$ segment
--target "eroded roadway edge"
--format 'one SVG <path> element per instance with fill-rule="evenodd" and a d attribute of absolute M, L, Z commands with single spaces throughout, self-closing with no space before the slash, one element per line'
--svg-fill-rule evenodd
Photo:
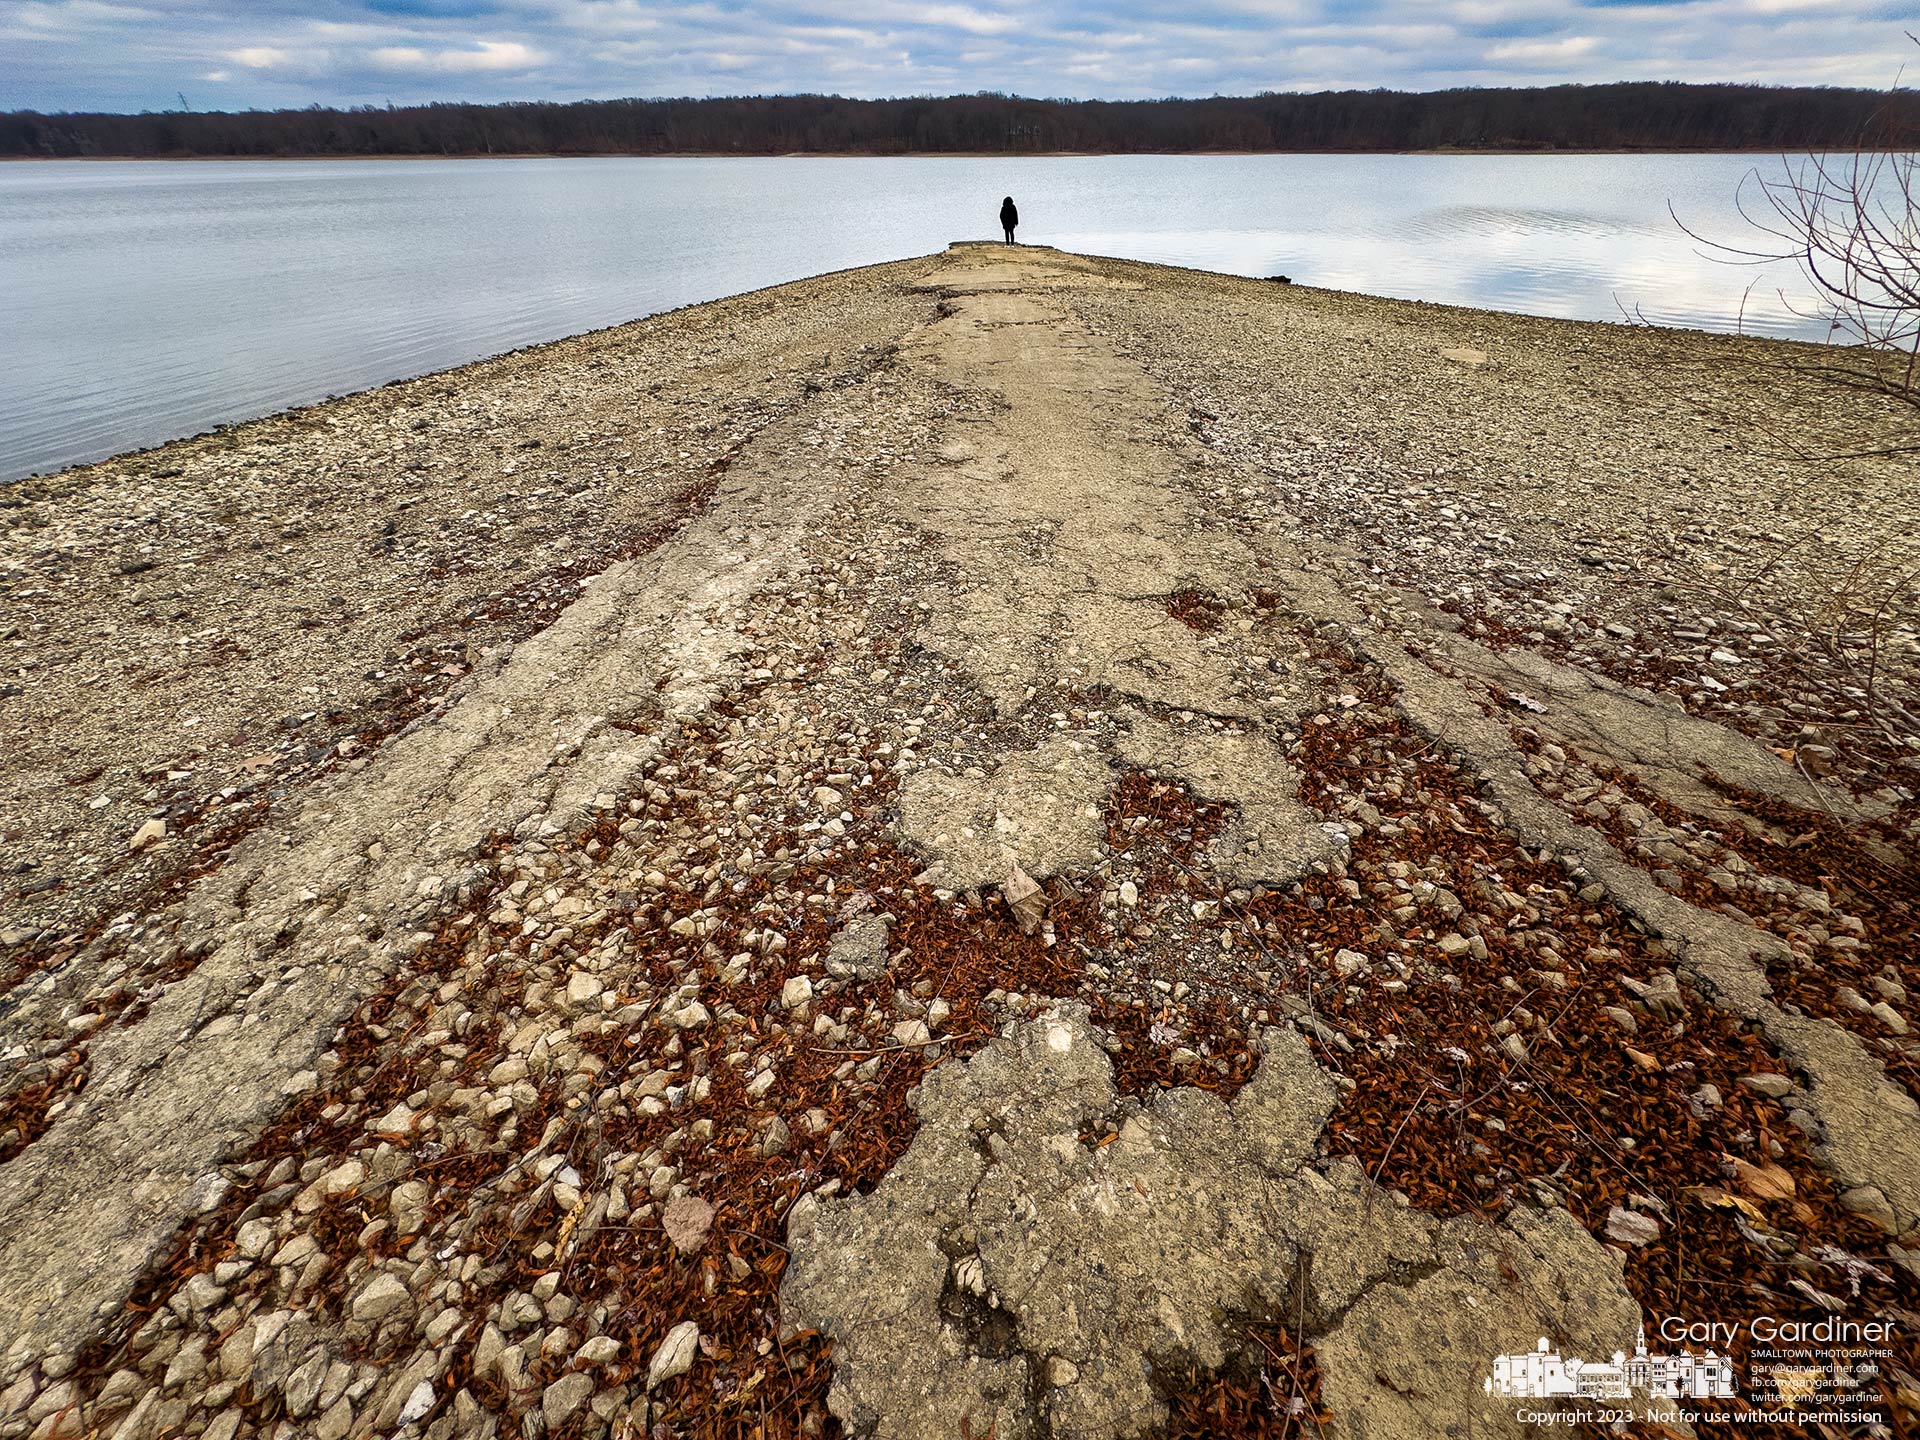
<path fill-rule="evenodd" d="M 830 486 L 793 486 L 781 465 L 807 420 L 804 412 L 765 431 L 723 476 L 712 509 L 648 556 L 609 567 L 550 627 L 463 682 L 463 694 L 436 719 L 384 748 L 364 772 L 344 775 L 305 797 L 284 827 L 255 832 L 177 908 L 178 935 L 212 948 L 190 975 L 166 988 L 140 1023 L 95 1037 L 89 1084 L 49 1130 L 0 1174 L 0 1334 L 10 1337 L 9 1359 L 72 1348 L 121 1305 L 138 1275 L 189 1215 L 218 1201 L 216 1162 L 299 1093 L 339 1023 L 485 881 L 482 858 L 491 837 L 565 833 L 590 818 L 596 796 L 617 792 L 732 675 L 739 645 L 728 611 L 778 573 L 817 509 L 831 499 Z"/>

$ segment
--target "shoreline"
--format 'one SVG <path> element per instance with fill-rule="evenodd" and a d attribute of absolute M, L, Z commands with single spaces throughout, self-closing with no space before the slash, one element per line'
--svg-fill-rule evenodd
<path fill-rule="evenodd" d="M 637 316 L 468 359 L 440 369 L 424 371 L 288 405 L 63 466 L 0 481 L 0 508 L 25 485 L 46 488 L 76 473 L 231 434 L 246 427 L 305 414 L 333 404 L 431 380 L 455 378 L 468 371 L 513 357 L 529 355 L 699 308 L 774 293 L 793 286 L 932 258 L 922 255 L 849 266 Z M 1303 292 L 1474 317 L 1524 320 L 1543 324 L 1695 337 L 1707 342 L 1780 348 L 1786 352 L 1832 349 L 1818 341 L 1617 319 L 1588 319 L 1505 310 L 1319 286 L 1290 280 L 1282 287 Z M 1085 259 L 1252 284 L 1280 286 L 1271 279 L 1163 262 L 1085 252 Z M 999 243 L 988 239 L 949 242 L 950 246 Z M 1020 248 L 1049 250 L 1045 245 L 1027 245 Z"/>
<path fill-rule="evenodd" d="M 218 438 L 244 428 L 280 420 L 293 420 L 332 405 L 357 400 L 401 387 L 449 379 L 512 359 L 575 344 L 711 306 L 751 300 L 793 287 L 903 264 L 927 257 L 908 257 L 834 269 L 627 318 L 564 335 L 474 357 L 440 369 L 424 371 L 293 404 L 242 419 L 217 423 L 202 430 L 122 450 L 93 460 L 79 461 L 54 471 L 36 472 L 11 480 L 0 480 L 0 509 L 5 506 L 8 495 L 21 485 L 48 486 L 84 471 L 158 453 L 175 447 Z"/>

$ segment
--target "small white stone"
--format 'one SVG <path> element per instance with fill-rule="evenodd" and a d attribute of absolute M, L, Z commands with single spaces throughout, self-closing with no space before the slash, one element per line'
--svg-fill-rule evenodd
<path fill-rule="evenodd" d="M 238 1253 L 248 1259 L 259 1259 L 265 1256 L 273 1246 L 275 1232 L 273 1221 L 263 1218 L 255 1218 L 240 1226 L 235 1237 L 235 1247 Z"/>
<path fill-rule="evenodd" d="M 335 1197 L 353 1193 L 366 1177 L 366 1168 L 358 1159 L 349 1159 L 325 1172 L 319 1179 L 318 1188 L 321 1195 L 328 1197 Z"/>
<path fill-rule="evenodd" d="M 696 1356 L 700 1332 L 696 1321 L 683 1321 L 673 1327 L 660 1344 L 649 1363 L 646 1386 L 649 1391 L 668 1380 L 678 1377 L 690 1369 Z"/>
<path fill-rule="evenodd" d="M 575 1358 L 583 1365 L 602 1365 L 610 1363 L 619 1357 L 621 1347 L 619 1341 L 612 1336 L 602 1335 L 587 1340 L 579 1349 Z"/>
<path fill-rule="evenodd" d="M 431 1382 L 423 1380 L 412 1391 L 397 1417 L 397 1424 L 404 1426 L 426 1415 L 434 1406 L 436 1399 L 435 1391 Z"/>
<path fill-rule="evenodd" d="M 370 1124 L 369 1128 L 379 1134 L 410 1135 L 416 1122 L 416 1113 L 403 1101 L 398 1103 L 388 1112 Z"/>
<path fill-rule="evenodd" d="M 378 1322 L 397 1310 L 411 1306 L 412 1300 L 407 1288 L 391 1274 L 381 1273 L 372 1278 L 355 1296 L 351 1302 L 350 1313 L 354 1319 L 366 1322 Z"/>
<path fill-rule="evenodd" d="M 931 1038 L 930 1031 L 924 1021 L 917 1019 L 902 1020 L 894 1026 L 892 1032 L 897 1042 L 903 1046 L 918 1046 L 927 1044 Z"/>

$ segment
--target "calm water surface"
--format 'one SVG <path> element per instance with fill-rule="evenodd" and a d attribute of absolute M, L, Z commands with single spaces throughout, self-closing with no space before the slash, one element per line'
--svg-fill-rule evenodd
<path fill-rule="evenodd" d="M 665 309 L 831 269 L 928 253 L 957 238 L 996 238 L 999 197 L 1017 196 L 1024 241 L 1374 293 L 1576 318 L 1619 320 L 1625 307 L 1659 323 L 1824 338 L 1775 293 L 1799 289 L 1792 274 L 1765 277 L 1704 258 L 1669 218 L 1668 205 L 1706 234 L 1740 235 L 1731 200 L 1752 156 L 1284 156 L 979 159 L 585 159 L 293 162 L 86 162 L 0 165 L 0 481 L 52 469 Z"/>

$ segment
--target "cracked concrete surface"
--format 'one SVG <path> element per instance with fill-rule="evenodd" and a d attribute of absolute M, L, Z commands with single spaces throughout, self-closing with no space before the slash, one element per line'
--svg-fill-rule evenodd
<path fill-rule="evenodd" d="M 596 795 L 623 790 L 681 719 L 700 713 L 736 649 L 727 609 L 776 571 L 806 513 L 806 498 L 782 495 L 777 465 L 747 461 L 727 474 L 715 510 L 649 557 L 613 566 L 553 625 L 465 684 L 443 716 L 384 749 L 370 768 L 315 790 L 282 828 L 257 833 L 179 907 L 178 930 L 211 951 L 185 979 L 167 988 L 138 1026 L 107 1031 L 94 1043 L 88 1087 L 26 1154 L 0 1169 L 0 1215 L 35 1217 L 0 1234 L 0 1332 L 28 1353 L 60 1345 L 117 1310 L 132 1282 L 188 1215 L 208 1203 L 215 1161 L 285 1105 L 291 1078 L 309 1070 L 343 1016 L 484 884 L 483 854 L 490 835 L 563 832 L 584 822 Z M 69 989 L 88 981 L 85 951 L 7 1020 L 22 1035 Z M 636 734 L 615 722 L 643 724 L 653 733 Z"/>
<path fill-rule="evenodd" d="M 1752 817 L 1732 807 L 1706 777 L 1779 799 L 1806 811 L 1830 810 L 1855 821 L 1884 813 L 1884 807 L 1815 785 L 1758 742 L 1711 721 L 1695 717 L 1675 702 L 1524 650 L 1497 652 L 1450 634 L 1440 641 L 1447 661 L 1505 693 L 1519 692 L 1546 708 L 1534 715 L 1540 727 L 1574 746 L 1605 755 L 1679 805 L 1707 815 L 1753 823 Z"/>
<path fill-rule="evenodd" d="M 1141 288 L 1126 269 L 1048 251 L 961 246 L 907 276 L 935 315 L 900 336 L 897 366 L 949 409 L 864 470 L 821 461 L 804 413 L 763 429 L 721 479 L 710 510 L 646 557 L 606 569 L 542 631 L 464 678 L 440 709 L 353 771 L 304 790 L 171 907 L 167 939 L 200 958 L 131 1022 L 93 1037 L 86 1084 L 0 1172 L 0 1325 L 16 1364 L 70 1347 L 112 1314 L 184 1221 L 219 1202 L 223 1161 L 307 1086 L 339 1023 L 451 917 L 483 908 L 495 882 L 489 847 L 581 830 L 724 697 L 732 744 L 751 705 L 740 609 L 769 592 L 830 612 L 850 574 L 803 552 L 849 495 L 912 534 L 876 566 L 896 573 L 904 668 L 934 659 L 964 721 L 967 759 L 900 765 L 886 820 L 949 916 L 1017 868 L 1097 897 L 1116 861 L 1106 826 L 1121 777 L 1147 770 L 1225 813 L 1202 855 L 1211 891 L 1275 889 L 1338 866 L 1359 824 L 1302 802 L 1298 739 L 1314 709 L 1339 703 L 1244 638 L 1341 647 L 1385 675 L 1393 714 L 1460 767 L 1505 830 L 1656 938 L 1698 1008 L 1751 1023 L 1796 1075 L 1821 1162 L 1841 1186 L 1879 1195 L 1898 1233 L 1920 1224 L 1920 1110 L 1855 1034 L 1779 1003 L 1766 971 L 1788 948 L 1766 930 L 1684 900 L 1542 792 L 1491 693 L 1524 692 L 1543 731 L 1628 771 L 1673 803 L 1710 818 L 1730 813 L 1707 773 L 1803 808 L 1876 815 L 1783 764 L 1767 747 L 1640 690 L 1522 651 L 1497 653 L 1429 624 L 1415 636 L 1373 620 L 1290 523 L 1239 527 L 1211 512 L 1195 482 L 1216 463 L 1148 370 L 1084 321 L 1074 297 Z M 1135 1099 L 1116 1088 L 1111 1034 L 1067 1002 L 928 1072 L 913 1100 L 919 1131 L 871 1195 L 806 1195 L 788 1215 L 783 1317 L 836 1343 L 831 1407 L 855 1436 L 1137 1436 L 1164 1423 L 1174 1373 L 1241 1363 L 1252 1326 L 1279 1320 L 1316 1347 L 1330 1434 L 1375 1438 L 1520 1432 L 1479 1387 L 1489 1358 L 1551 1334 L 1573 1353 L 1609 1354 L 1640 1321 L 1621 1256 L 1557 1207 L 1510 1206 L 1499 1224 L 1419 1212 L 1324 1145 L 1327 1122 L 1350 1097 L 1291 1027 L 1261 1029 L 1259 1067 L 1231 1101 L 1187 1084 Z M 893 922 L 850 873 L 859 904 L 842 911 L 817 973 L 785 976 L 754 1024 L 809 1045 L 836 1027 L 834 985 L 891 981 Z M 117 962 L 102 941 L 8 999 L 0 1034 L 21 1055 Z M 877 758 L 922 742 L 873 698 L 890 668 L 848 663 L 852 623 L 830 670 L 871 709 Z M 901 993 L 889 1044 L 843 1050 L 850 1075 L 888 1054 L 941 1043 L 930 994 Z M 1176 618 L 1181 596 L 1260 596 L 1236 632 Z M 860 823 L 851 780 L 806 779 L 814 826 Z M 1130 935 L 1194 896 L 1130 894 L 1113 886 Z M 724 904 L 723 863 L 701 857 L 687 889 Z M 792 905 L 837 907 L 848 888 L 825 884 Z M 1186 978 L 1153 974 L 1161 1014 Z"/>
<path fill-rule="evenodd" d="M 1231 885 L 1278 884 L 1296 879 L 1314 864 L 1338 853 L 1345 835 L 1337 842 L 1321 820 L 1298 801 L 1299 775 L 1270 742 L 1254 735 L 1194 735 L 1138 714 L 1129 717 L 1130 732 L 1117 748 L 1122 758 L 1135 766 L 1179 777 L 1200 797 L 1233 805 L 1236 817 L 1209 848 L 1213 870 Z"/>
<path fill-rule="evenodd" d="M 1516 1335 L 1555 1334 L 1578 1352 L 1606 1354 L 1640 1323 L 1618 1259 L 1560 1211 L 1520 1212 L 1498 1227 L 1422 1216 L 1371 1184 L 1352 1162 L 1314 1164 L 1311 1152 L 1340 1092 L 1292 1029 L 1268 1032 L 1257 1072 L 1231 1103 L 1194 1088 L 1165 1091 L 1146 1104 L 1117 1097 L 1108 1056 L 1083 1011 L 1068 1006 L 1011 1028 L 970 1060 L 937 1068 L 914 1096 L 921 1125 L 908 1152 L 869 1197 L 802 1201 L 790 1219 L 782 1311 L 791 1322 L 822 1329 L 837 1345 L 831 1408 L 854 1434 L 893 1440 L 956 1435 L 1121 1437 L 1150 1434 L 1165 1420 L 1165 1379 L 1184 1363 L 1217 1370 L 1242 1349 L 1246 1321 L 1285 1317 L 1319 1347 L 1336 1416 L 1329 1433 L 1398 1440 L 1444 1433 L 1523 1435 L 1510 1406 L 1480 1392 L 1487 1359 Z M 1118 1124 L 1112 1143 L 1091 1143 L 1105 1121 Z"/>
<path fill-rule="evenodd" d="M 992 774 L 978 778 L 922 770 L 900 787 L 900 829 L 908 845 L 931 861 L 925 873 L 930 883 L 953 889 L 976 889 L 1003 881 L 1015 863 L 1037 878 L 1091 869 L 1101 858 L 1101 809 L 1113 776 L 1107 759 L 1072 742 L 1054 741 L 1030 751 L 1005 755 Z"/>
<path fill-rule="evenodd" d="M 1154 432 L 1160 401 L 1141 371 L 1090 340 L 1045 292 L 1106 283 L 1087 267 L 1060 256 L 1032 269 L 971 260 L 928 281 L 945 297 L 945 314 L 905 348 L 905 358 L 951 384 L 992 394 L 988 416 L 948 438 L 902 498 L 908 514 L 936 537 L 957 583 L 935 602 L 921 639 L 928 647 L 963 664 L 1004 713 L 1020 710 L 1045 686 L 1105 690 L 1148 705 L 1249 721 L 1259 714 L 1211 644 L 1168 612 L 1171 593 L 1244 587 L 1253 558 L 1217 533 L 1201 536 L 1198 518 L 1170 481 L 1186 459 Z M 928 874 L 961 889 L 999 880 L 1015 855 L 1036 876 L 1092 868 L 1098 849 L 1097 811 L 1107 777 L 1102 760 L 1049 750 L 1039 756 L 1008 756 L 984 785 L 926 772 L 912 778 L 902 792 L 903 829 L 912 843 L 936 859 Z M 1205 794 L 1240 806 L 1240 819 L 1215 856 L 1235 880 L 1287 879 L 1334 848 L 1312 817 L 1294 802 L 1288 768 L 1264 739 L 1182 740 L 1142 712 L 1118 757 L 1135 765 L 1157 764 Z"/>
<path fill-rule="evenodd" d="M 1244 577 L 1247 555 L 1197 537 L 1197 517 L 1171 481 L 1182 463 L 1153 433 L 1159 400 L 1142 372 L 1092 341 L 1044 291 L 1101 282 L 1082 266 L 1044 269 L 1033 288 L 1012 288 L 1023 267 L 979 268 L 964 262 L 932 280 L 946 299 L 946 314 L 903 349 L 906 359 L 957 387 L 987 390 L 998 401 L 990 417 L 963 427 L 901 497 L 907 515 L 937 537 L 956 581 L 927 621 L 925 644 L 963 663 L 1004 712 L 1021 708 L 1040 684 L 1061 678 L 1081 687 L 1105 687 L 1140 700 L 1217 715 L 1250 716 L 1255 712 L 1235 690 L 1228 667 L 1166 610 L 1166 596 L 1184 587 L 1231 588 Z"/>

